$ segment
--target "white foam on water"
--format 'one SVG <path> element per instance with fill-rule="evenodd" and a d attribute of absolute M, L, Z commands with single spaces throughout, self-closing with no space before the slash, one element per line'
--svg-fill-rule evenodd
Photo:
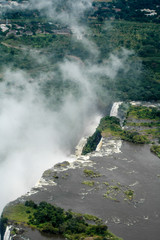
<path fill-rule="evenodd" d="M 12 226 L 7 226 L 4 236 L 4 240 L 11 240 L 10 233 L 11 233 L 10 229 L 11 231 Z"/>
<path fill-rule="evenodd" d="M 45 180 L 42 176 L 41 178 L 37 183 L 35 186 L 35 187 L 40 188 L 46 186 L 55 186 L 58 184 L 56 183 L 52 180 L 47 180 L 46 182 L 46 178 Z"/>
<path fill-rule="evenodd" d="M 118 112 L 119 106 L 124 102 L 117 102 L 113 103 L 113 104 L 112 108 L 110 112 L 110 117 L 115 116 L 113 117 L 118 117 Z"/>
<path fill-rule="evenodd" d="M 115 153 L 121 153 L 122 140 L 111 140 L 106 138 L 102 138 L 101 141 L 101 148 L 96 151 L 92 153 L 91 152 L 91 156 L 98 157 L 109 156 Z"/>
<path fill-rule="evenodd" d="M 131 187 L 138 185 L 140 183 L 138 181 L 134 182 L 135 183 L 128 185 Z"/>
<path fill-rule="evenodd" d="M 103 139 L 102 137 L 99 143 L 96 148 L 96 151 L 100 151 L 101 147 L 102 147 Z"/>
<path fill-rule="evenodd" d="M 115 166 L 111 168 L 107 168 L 107 170 L 112 171 L 118 169 L 118 168 L 119 167 Z"/>

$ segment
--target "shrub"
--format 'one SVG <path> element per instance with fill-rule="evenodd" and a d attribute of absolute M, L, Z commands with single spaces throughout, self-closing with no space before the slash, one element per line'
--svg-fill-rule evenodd
<path fill-rule="evenodd" d="M 90 137 L 87 139 L 87 142 L 82 151 L 82 154 L 85 155 L 88 153 L 93 151 L 97 149 L 96 148 L 101 139 L 101 132 L 97 129 L 95 133 Z"/>
<path fill-rule="evenodd" d="M 150 150 L 151 150 L 151 152 L 155 153 L 160 159 L 160 145 L 153 145 Z"/>
<path fill-rule="evenodd" d="M 36 209 L 37 208 L 37 204 L 36 204 L 31 200 L 25 202 L 25 206 L 30 207 Z"/>

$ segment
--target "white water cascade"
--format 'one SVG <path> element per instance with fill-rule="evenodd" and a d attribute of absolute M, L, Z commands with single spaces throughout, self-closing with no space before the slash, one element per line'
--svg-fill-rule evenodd
<path fill-rule="evenodd" d="M 95 154 L 95 156 L 108 156 L 114 153 L 120 153 L 121 151 L 122 141 L 120 140 L 109 140 L 102 137 L 98 145 L 97 146 Z M 111 109 L 110 113 L 110 117 L 112 117 L 113 116 L 118 118 L 118 112 L 119 106 L 123 103 L 121 102 L 114 102 Z"/>
<path fill-rule="evenodd" d="M 10 234 L 10 230 L 12 226 L 7 226 L 3 240 L 11 240 Z"/>
<path fill-rule="evenodd" d="M 122 143 L 122 141 L 120 140 L 106 140 L 102 137 L 100 142 L 97 147 L 95 153 L 92 153 L 92 156 L 107 156 L 112 154 L 121 152 L 120 150 Z M 81 156 L 82 150 L 87 140 L 87 137 L 83 137 L 80 141 L 78 145 L 76 146 L 75 153 L 74 157 L 76 157 L 76 159 L 82 158 L 84 158 L 85 160 L 86 156 Z M 89 136 L 93 134 L 102 116 L 98 115 L 97 115 L 93 122 L 90 123 L 90 127 L 86 133 L 87 136 Z M 118 117 L 118 112 L 119 106 L 123 103 L 121 102 L 114 102 L 110 112 L 110 116 L 113 116 Z M 9 240 L 13 239 L 10 237 L 10 231 L 12 226 L 7 226 L 3 240 Z M 72 161 L 76 160 L 73 157 L 71 161 Z M 33 194 L 31 190 L 30 194 Z M 0 239 L 1 240 L 1 237 Z"/>
<path fill-rule="evenodd" d="M 77 158 L 81 156 L 83 148 L 87 142 L 87 138 L 92 135 L 95 131 L 99 123 L 101 118 L 103 118 L 101 117 L 103 116 L 98 114 L 95 118 L 90 124 L 90 127 L 86 130 L 85 135 L 85 136 L 81 138 L 79 142 L 75 148 L 75 155 Z"/>
<path fill-rule="evenodd" d="M 94 156 L 106 156 L 110 155 L 114 153 L 120 153 L 121 151 L 122 141 L 120 140 L 109 140 L 102 137 L 98 145 L 97 146 L 96 150 L 94 154 L 96 155 Z M 120 106 L 123 103 L 121 102 L 114 102 L 111 109 L 110 113 L 110 117 L 113 116 L 118 118 L 118 110 Z"/>
<path fill-rule="evenodd" d="M 119 106 L 123 103 L 121 102 L 115 102 L 115 104 L 114 102 L 110 112 L 110 118 L 111 116 L 118 117 L 118 112 Z"/>

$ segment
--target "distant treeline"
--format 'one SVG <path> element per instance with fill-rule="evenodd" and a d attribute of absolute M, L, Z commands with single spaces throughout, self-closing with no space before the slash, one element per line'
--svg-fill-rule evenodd
<path fill-rule="evenodd" d="M 158 0 L 145 0 L 141 1 L 135 0 L 115 0 L 111 1 L 106 1 L 102 2 L 96 1 L 93 4 L 95 8 L 95 12 L 91 15 L 98 18 L 102 20 L 108 18 L 115 17 L 115 19 L 121 19 L 129 21 L 151 22 L 159 23 L 160 21 L 159 14 L 160 16 L 160 4 Z M 145 9 L 155 10 L 155 14 L 147 15 L 151 13 L 152 12 L 150 12 L 142 11 Z"/>

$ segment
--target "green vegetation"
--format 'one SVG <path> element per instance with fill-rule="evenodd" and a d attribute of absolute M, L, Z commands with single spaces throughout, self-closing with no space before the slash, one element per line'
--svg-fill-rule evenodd
<path fill-rule="evenodd" d="M 109 186 L 109 182 L 105 182 L 102 184 L 106 184 L 104 185 Z"/>
<path fill-rule="evenodd" d="M 141 133 L 146 134 L 147 137 L 151 139 L 157 138 L 158 139 L 160 135 L 160 129 L 158 128 L 154 128 L 156 129 L 148 129 L 142 130 L 139 132 L 143 132 Z"/>
<path fill-rule="evenodd" d="M 99 130 L 96 130 L 94 134 L 90 137 L 87 139 L 87 143 L 84 147 L 82 151 L 82 154 L 85 155 L 90 152 L 96 150 L 96 148 L 101 139 L 101 134 Z"/>
<path fill-rule="evenodd" d="M 137 131 L 133 131 L 123 130 L 122 129 L 120 125 L 119 119 L 118 119 L 115 117 L 111 117 L 107 116 L 107 117 L 102 118 L 98 127 L 98 129 L 103 137 L 109 137 L 113 136 L 117 138 L 139 144 L 149 143 L 149 139 L 144 135 L 140 135 Z"/>
<path fill-rule="evenodd" d="M 147 128 L 156 127 L 160 127 L 160 122 L 156 122 L 158 121 L 154 122 L 153 121 L 151 122 L 127 122 L 126 126 L 127 124 L 127 126 L 140 127 L 149 127 Z"/>
<path fill-rule="evenodd" d="M 151 150 L 151 152 L 155 153 L 160 159 L 160 145 L 153 145 L 150 150 Z"/>
<path fill-rule="evenodd" d="M 148 22 L 152 22 L 159 23 L 159 17 L 158 17 L 160 12 L 159 1 L 157 0 L 150 0 L 152 1 L 147 0 L 139 2 L 138 0 L 95 0 L 93 4 L 96 8 L 96 11 L 91 15 L 94 17 L 98 19 L 102 22 L 106 19 L 112 18 L 119 19 L 123 19 L 131 21 Z M 146 11 L 143 11 L 143 9 L 151 9 L 153 14 L 150 15 L 150 12 Z"/>
<path fill-rule="evenodd" d="M 115 0 L 117 1 L 107 0 L 102 1 L 97 0 L 92 3 L 96 11 L 85 12 L 85 16 L 80 20 L 85 24 L 89 26 L 89 30 L 85 37 L 97 44 L 100 55 L 93 59 L 98 65 L 108 61 L 110 54 L 114 53 L 127 67 L 118 71 L 117 75 L 114 77 L 114 81 L 108 77 L 104 76 L 97 80 L 99 87 L 97 90 L 98 104 L 104 106 L 104 103 L 108 101 L 107 92 L 115 99 L 128 100 L 160 100 L 160 50 L 159 46 L 160 38 L 160 30 L 159 19 L 160 9 L 158 0 L 144 1 L 131 0 L 127 1 Z M 60 24 L 52 19 L 49 20 L 37 10 L 26 10 L 18 9 L 13 12 L 9 11 L 4 12 L 2 18 L 3 23 L 7 18 L 10 25 L 8 31 L 4 32 L 0 31 L 0 49 L 1 53 L 0 60 L 0 70 L 2 70 L 4 65 L 10 65 L 14 69 L 23 69 L 34 75 L 39 74 L 40 71 L 45 73 L 52 70 L 58 72 L 57 67 L 57 63 L 61 61 L 65 58 L 78 57 L 80 61 L 92 61 L 93 57 L 83 45 L 81 41 L 73 40 L 71 31 L 67 26 Z M 61 93 L 68 92 L 72 89 L 75 95 L 79 93 L 78 86 L 74 83 L 67 81 L 67 84 L 60 80 L 62 76 L 57 76 L 56 80 L 47 82 L 45 88 L 46 95 L 57 92 L 56 98 L 59 100 Z M 31 49 L 37 49 L 42 57 L 46 57 L 49 61 L 41 63 L 34 60 Z M 152 16 L 148 16 L 141 9 L 147 8 L 154 10 L 158 13 Z M 123 61 L 125 55 L 121 48 L 129 50 L 134 50 L 127 59 L 127 61 Z M 67 9 L 65 1 L 61 1 L 57 10 L 58 12 Z M 131 68 L 127 69 L 130 64 Z"/>
<path fill-rule="evenodd" d="M 135 195 L 134 196 L 134 191 L 128 188 L 130 187 L 122 185 L 119 183 L 116 184 L 118 185 L 111 185 L 108 183 L 104 185 L 108 186 L 107 187 L 107 190 L 103 196 L 105 198 L 109 199 L 113 201 L 118 201 L 119 203 L 120 199 L 120 195 L 124 200 L 127 200 L 129 204 L 130 203 L 132 199 L 133 199 Z"/>
<path fill-rule="evenodd" d="M 117 201 L 117 196 L 121 189 L 119 188 L 121 187 L 114 185 L 116 186 L 108 185 L 107 188 L 107 192 L 103 195 L 104 197 L 114 201 Z"/>
<path fill-rule="evenodd" d="M 96 184 L 95 183 L 94 181 L 83 181 L 82 184 L 87 185 L 91 187 L 92 187 Z"/>
<path fill-rule="evenodd" d="M 148 142 L 148 140 L 146 136 L 141 135 L 140 136 L 138 132 L 134 132 L 123 130 L 122 129 L 120 126 L 120 124 L 119 119 L 118 119 L 115 117 L 108 117 L 108 116 L 106 117 L 101 119 L 100 126 L 99 124 L 98 130 L 99 128 L 103 137 L 108 137 L 112 136 L 120 138 L 123 140 L 124 140 L 139 144 L 143 144 Z"/>
<path fill-rule="evenodd" d="M 3 216 L 11 221 L 13 221 L 17 223 L 27 223 L 29 220 L 29 216 L 33 215 L 33 214 L 35 211 L 35 207 L 36 205 L 31 201 L 30 200 L 29 205 L 27 202 L 26 206 L 23 204 L 11 205 L 6 207 L 4 211 Z"/>
<path fill-rule="evenodd" d="M 84 214 L 72 212 L 73 216 L 78 217 L 82 217 L 87 221 L 91 221 L 96 223 L 97 224 L 102 224 L 103 222 L 101 221 L 103 220 L 93 215 L 88 214 Z"/>
<path fill-rule="evenodd" d="M 160 40 L 160 28 L 159 24 L 151 23 L 144 23 L 125 21 L 121 20 L 109 21 L 105 24 L 111 27 L 106 28 L 99 20 L 92 20 L 88 19 L 87 21 L 90 28 L 87 38 L 97 44 L 100 53 L 96 60 L 97 65 L 107 61 L 111 53 L 113 53 L 123 61 L 124 53 L 120 50 L 123 48 L 130 50 L 134 50 L 136 54 L 131 54 L 123 64 L 132 67 L 126 71 L 127 68 L 121 69 L 115 77 L 114 81 L 108 77 L 99 77 L 98 82 L 99 87 L 97 90 L 98 104 L 103 107 L 108 100 L 107 91 L 114 99 L 127 100 L 160 100 L 160 49 L 158 44 Z M 56 77 L 54 77 L 54 81 L 47 81 L 45 86 L 43 86 L 46 95 L 49 96 L 57 93 L 56 99 L 59 100 L 61 93 L 65 94 L 67 92 L 72 91 L 74 95 L 80 94 L 77 84 L 69 81 L 69 79 L 65 82 L 59 80 L 63 77 L 58 74 L 57 63 L 62 61 L 65 58 L 72 59 L 73 56 L 78 57 L 80 61 L 91 60 L 92 57 L 80 41 L 72 41 L 72 34 L 60 34 L 45 32 L 29 35 L 21 34 L 20 36 L 8 35 L 5 36 L 0 34 L 0 46 L 1 54 L 0 58 L 1 68 L 5 65 L 10 65 L 14 69 L 20 68 L 27 71 L 33 75 L 37 75 L 40 71 L 45 73 L 49 71 L 53 71 L 56 72 Z M 46 29 L 46 20 L 38 16 L 35 22 L 29 21 L 27 26 L 32 26 L 39 23 L 42 27 L 42 29 Z M 41 63 L 34 59 L 31 49 L 35 49 L 39 51 L 40 57 L 47 57 L 48 61 Z M 57 29 L 56 24 L 48 25 L 47 28 Z M 22 25 L 26 26 L 26 16 L 25 19 L 21 19 Z M 19 24 L 16 19 L 12 19 L 17 24 Z M 58 30 L 62 28 L 62 26 L 58 26 Z M 93 81 L 97 81 L 97 79 L 93 79 Z"/>
<path fill-rule="evenodd" d="M 130 106 L 127 113 L 127 117 L 125 121 L 125 125 L 131 130 L 124 130 L 125 133 L 126 134 L 122 136 L 122 139 L 127 140 L 131 139 L 132 142 L 139 143 L 148 143 L 156 138 L 157 139 L 159 139 L 160 135 L 159 126 L 160 128 L 160 110 L 154 107 L 136 106 Z"/>
<path fill-rule="evenodd" d="M 119 136 L 119 135 L 121 132 L 122 131 L 120 126 L 120 122 L 118 118 L 114 117 L 111 117 L 107 116 L 103 118 L 102 118 L 98 127 L 98 129 L 101 133 L 103 137 L 115 136 Z"/>
<path fill-rule="evenodd" d="M 159 83 L 160 79 L 160 51 L 157 40 L 158 42 L 160 39 L 160 27 L 158 24 L 148 23 L 144 23 L 125 21 L 118 21 L 106 21 L 106 31 L 102 23 L 97 26 L 97 22 L 91 24 L 92 30 L 94 33 L 93 39 L 98 45 L 101 51 L 101 59 L 105 59 L 112 52 L 119 56 L 118 51 L 123 48 L 130 50 L 134 50 L 136 54 L 132 54 L 129 59 L 127 59 L 130 63 L 131 67 L 128 72 L 121 70 L 116 77 L 115 81 L 111 81 L 104 78 L 100 80 L 100 84 L 103 84 L 103 88 L 107 91 L 109 91 L 115 99 L 126 100 L 140 100 L 145 101 L 152 100 L 156 100 L 160 99 L 160 87 Z"/>
<path fill-rule="evenodd" d="M 129 189 L 130 190 L 128 190 L 124 192 L 126 196 L 129 200 L 132 200 L 134 196 L 134 191 Z"/>
<path fill-rule="evenodd" d="M 158 140 L 160 136 L 160 110 L 154 107 L 136 106 L 130 106 L 130 107 L 127 114 L 126 126 L 130 128 L 131 126 L 132 131 L 139 132 L 140 136 L 143 136 L 144 141 L 153 141 L 156 139 Z M 136 137 L 137 138 L 138 134 Z M 145 140 L 144 138 L 145 136 Z"/>
<path fill-rule="evenodd" d="M 111 117 L 107 116 L 107 117 L 101 119 L 100 123 L 98 127 L 99 131 L 100 130 L 103 137 L 108 137 L 113 136 L 121 139 L 124 140 L 139 144 L 149 143 L 147 142 L 149 142 L 148 138 L 144 135 L 140 135 L 138 132 L 134 131 L 122 130 L 121 126 L 120 125 L 119 119 L 118 119 L 115 117 Z"/>
<path fill-rule="evenodd" d="M 120 125 L 120 120 L 115 117 L 111 117 L 107 116 L 101 119 L 100 123 L 97 129 L 96 130 L 101 136 L 106 137 L 112 137 L 123 140 L 138 144 L 147 144 L 154 141 L 156 138 L 159 142 L 160 136 L 160 110 L 154 107 L 137 106 L 127 105 L 124 110 L 125 110 L 126 118 L 124 122 L 126 127 L 123 130 Z M 89 138 L 86 145 L 84 148 L 85 150 L 87 145 L 88 152 L 93 150 L 92 149 L 92 144 L 96 149 L 95 145 L 97 144 L 97 142 L 93 140 L 96 138 L 92 138 L 92 142 Z M 121 108 L 122 113 L 123 112 L 123 108 Z M 82 153 L 84 154 L 84 150 Z"/>
<path fill-rule="evenodd" d="M 143 135 L 141 135 L 137 132 L 123 131 L 121 135 L 121 139 L 127 141 L 138 144 L 142 144 L 149 143 L 149 138 L 148 140 L 147 136 Z"/>
<path fill-rule="evenodd" d="M 84 169 L 84 171 L 83 171 L 86 177 L 97 178 L 95 177 L 99 177 L 102 175 L 100 174 L 88 169 Z"/>
<path fill-rule="evenodd" d="M 142 119 L 149 119 L 160 120 L 160 110 L 156 109 L 158 108 L 153 107 L 137 106 L 130 106 L 128 113 L 127 112 L 128 120 L 131 116 L 131 118 Z"/>
<path fill-rule="evenodd" d="M 133 133 L 128 131 L 123 131 L 120 126 L 119 119 L 118 119 L 115 117 L 111 117 L 107 116 L 107 117 L 102 118 L 98 127 L 98 131 L 102 133 L 100 134 L 104 137 L 110 137 L 112 136 L 123 139 L 123 140 L 130 141 L 136 143 L 138 139 L 138 143 L 145 143 L 147 139 L 144 137 L 137 137 L 135 136 L 139 134 L 136 132 Z M 84 149 L 86 149 L 86 145 L 88 150 L 87 153 L 92 151 L 92 144 L 96 145 L 96 142 L 87 140 L 87 144 L 85 145 Z M 85 155 L 85 151 L 81 151 L 83 152 L 81 153 Z"/>
<path fill-rule="evenodd" d="M 98 80 L 97 97 L 98 106 L 105 106 L 108 101 L 108 91 L 113 99 L 128 100 L 160 100 L 160 50 L 159 46 L 160 38 L 160 19 L 159 17 L 160 13 L 159 0 L 149 0 L 145 1 L 131 0 L 96 0 L 93 4 L 96 10 L 90 13 L 86 13 L 83 23 L 88 23 L 90 29 L 87 38 L 97 44 L 100 55 L 93 59 L 97 65 L 105 63 L 113 52 L 120 59 L 127 67 L 118 71 L 114 79 L 102 76 Z M 93 56 L 91 56 L 80 41 L 73 41 L 70 29 L 67 33 L 59 35 L 55 30 L 66 30 L 66 26 L 61 26 L 55 22 L 50 25 L 47 19 L 42 18 L 39 11 L 31 11 L 27 10 L 23 11 L 13 11 L 9 11 L 3 14 L 2 18 L 8 19 L 12 25 L 9 30 L 4 33 L 0 30 L 0 81 L 3 81 L 3 67 L 8 65 L 12 69 L 21 69 L 27 71 L 33 79 L 41 74 L 46 73 L 51 76 L 45 82 L 41 89 L 45 96 L 52 97 L 49 104 L 52 106 L 57 105 L 62 102 L 65 95 L 71 93 L 75 96 L 80 96 L 79 85 L 69 80 L 63 81 L 61 74 L 59 73 L 58 64 L 65 58 L 72 59 L 73 56 L 84 62 L 91 61 Z M 107 137 L 114 137 L 140 144 L 147 143 L 155 138 L 160 139 L 159 129 L 160 123 L 160 111 L 154 108 L 136 107 L 131 106 L 127 116 L 127 121 L 126 126 L 134 127 L 129 130 L 122 130 L 119 123 L 119 120 L 113 117 L 106 117 L 102 119 L 98 128 L 93 136 L 89 138 L 86 145 L 83 150 L 82 154 L 86 154 L 95 150 L 102 136 Z M 43 204 L 39 206 L 26 203 L 26 207 L 22 204 L 8 207 L 5 213 L 12 221 L 28 223 L 27 222 L 35 220 L 37 228 L 43 231 L 59 231 L 59 227 L 52 224 L 53 218 L 46 223 L 40 223 L 39 212 L 42 217 L 42 205 L 46 212 L 52 207 Z M 80 227 L 72 216 L 73 225 L 81 229 L 87 229 L 85 233 L 80 233 L 83 238 L 88 230 L 94 233 L 104 231 L 95 227 L 89 227 L 82 221 Z M 61 227 L 65 230 L 64 236 L 68 238 L 77 238 L 76 233 L 71 236 L 70 233 L 72 230 L 68 219 L 68 223 L 63 223 Z M 90 170 L 85 169 L 84 173 L 86 177 L 98 177 L 101 175 Z M 153 16 L 147 16 L 145 12 L 140 10 L 147 8 L 155 10 L 157 14 Z M 125 61 L 123 61 L 125 53 L 120 49 L 135 50 Z M 35 60 L 34 53 L 31 49 L 38 50 L 38 59 L 47 59 L 46 63 Z M 153 145 L 150 150 L 160 156 L 160 152 L 159 145 Z M 108 194 L 119 191 L 119 186 L 110 186 Z M 59 211 L 60 215 L 66 220 L 66 213 L 55 208 L 53 212 Z M 133 194 L 132 190 L 126 190 L 125 194 L 130 199 Z M 15 33 L 9 34 L 10 30 L 16 30 L 20 27 L 23 28 Z M 93 183 L 93 181 L 85 181 L 82 183 L 88 185 Z M 133 119 L 138 120 L 147 120 L 146 122 L 133 122 Z M 151 129 L 138 129 L 138 127 L 153 128 Z M 50 171 L 47 171 L 44 176 L 49 176 Z M 0 221 L 5 223 L 6 217 Z M 56 174 L 53 178 L 59 178 Z M 132 67 L 127 70 L 128 65 Z M 105 25 L 102 23 L 105 19 Z M 108 183 L 104 184 L 109 187 Z M 54 79 L 52 76 L 54 71 Z M 93 81 L 97 81 L 96 77 Z M 148 122 L 148 119 L 153 121 Z M 35 226 L 32 222 L 31 225 Z"/>
<path fill-rule="evenodd" d="M 44 170 L 43 177 L 47 177 L 51 175 L 52 172 L 51 169 L 49 169 L 45 171 Z"/>
<path fill-rule="evenodd" d="M 106 28 L 99 20 L 92 20 L 88 19 L 87 21 L 90 28 L 87 38 L 97 44 L 100 53 L 96 63 L 100 64 L 108 59 L 111 53 L 113 53 L 123 60 L 124 55 L 120 48 L 124 48 L 135 51 L 135 54 L 130 54 L 130 56 L 124 64 L 132 66 L 128 71 L 122 69 L 118 73 L 114 80 L 106 77 L 101 77 L 98 81 L 99 89 L 97 89 L 98 103 L 102 105 L 108 101 L 107 94 L 108 91 L 114 99 L 127 100 L 156 100 L 160 99 L 160 49 L 158 44 L 160 40 L 160 28 L 159 24 L 151 23 L 144 23 L 125 21 L 121 20 L 109 21 L 105 24 L 111 27 Z M 52 70 L 57 72 L 57 63 L 63 60 L 63 58 L 74 56 L 83 61 L 87 59 L 91 60 L 91 56 L 80 41 L 73 41 L 71 34 L 61 34 L 61 35 L 51 32 L 41 31 L 43 32 L 30 35 L 21 34 L 20 36 L 8 35 L 0 35 L 0 46 L 1 54 L 0 58 L 1 68 L 5 65 L 11 65 L 14 69 L 18 68 L 29 71 L 33 75 L 40 73 L 38 71 L 47 72 Z M 67 84 L 60 81 L 61 76 L 57 76 L 55 80 L 46 83 L 45 89 L 45 93 L 49 95 L 52 92 L 61 92 L 70 90 L 78 92 L 78 86 L 74 83 L 67 81 Z M 18 22 L 16 18 L 12 19 L 15 24 L 21 23 L 23 27 L 31 27 L 40 24 L 44 30 L 49 28 L 53 30 L 61 29 L 61 31 L 64 27 L 54 24 L 46 25 L 46 19 L 42 18 L 37 14 L 36 18 L 33 13 L 34 21 L 29 20 L 31 16 L 27 19 L 26 17 Z M 41 57 L 48 57 L 49 61 L 41 63 L 36 61 L 29 49 L 38 49 Z M 56 97 L 59 98 L 60 94 Z"/>
<path fill-rule="evenodd" d="M 102 220 L 95 216 L 89 214 L 85 214 L 82 216 L 86 219 L 84 220 L 93 221 L 98 224 L 98 223 L 102 223 Z"/>
<path fill-rule="evenodd" d="M 119 124 L 119 120 L 118 119 L 114 117 L 110 117 L 106 116 L 105 118 L 102 118 L 98 127 L 93 135 L 87 139 L 87 142 L 83 149 L 82 154 L 84 155 L 95 150 L 101 138 L 101 136 L 106 137 L 113 135 L 119 136 L 120 131 L 121 133 L 121 128 Z"/>
<path fill-rule="evenodd" d="M 0 219 L 0 233 L 1 239 L 3 235 L 4 236 L 6 228 L 8 221 L 8 219 L 7 218 L 3 216 L 3 213 Z"/>
<path fill-rule="evenodd" d="M 101 223 L 92 225 L 86 222 L 86 220 L 95 221 L 99 219 L 95 217 L 87 214 L 84 215 L 73 213 L 70 211 L 65 212 L 62 208 L 56 207 L 52 205 L 45 202 L 41 202 L 38 206 L 32 201 L 26 201 L 25 205 L 21 204 L 13 205 L 6 208 L 4 212 L 4 216 L 8 218 L 8 220 L 12 222 L 12 224 L 21 223 L 29 225 L 43 232 L 48 233 L 55 234 L 59 234 L 63 236 L 68 239 L 83 239 L 87 237 L 91 237 L 96 238 L 103 240 L 104 238 L 108 239 L 117 240 L 121 240 L 108 231 L 108 227 Z"/>

